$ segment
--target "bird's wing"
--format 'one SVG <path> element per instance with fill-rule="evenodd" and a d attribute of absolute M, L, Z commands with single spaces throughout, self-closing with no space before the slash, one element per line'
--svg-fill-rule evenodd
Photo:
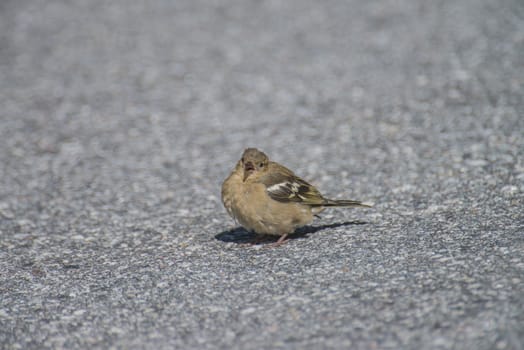
<path fill-rule="evenodd" d="M 297 202 L 309 205 L 319 205 L 324 204 L 325 200 L 318 190 L 313 186 L 295 175 L 289 170 L 283 167 L 278 171 L 270 172 L 263 177 L 261 182 L 266 186 L 266 190 L 269 196 L 273 199 L 282 202 Z"/>

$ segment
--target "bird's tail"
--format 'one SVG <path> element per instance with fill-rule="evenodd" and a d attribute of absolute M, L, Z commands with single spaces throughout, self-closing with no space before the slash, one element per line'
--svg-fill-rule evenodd
<path fill-rule="evenodd" d="M 357 201 L 355 200 L 334 200 L 326 199 L 324 203 L 321 204 L 321 206 L 326 207 L 367 207 L 369 208 L 373 206 L 373 203 Z"/>

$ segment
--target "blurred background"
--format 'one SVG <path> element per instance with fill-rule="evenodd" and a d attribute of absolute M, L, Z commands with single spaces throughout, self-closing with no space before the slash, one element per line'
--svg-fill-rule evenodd
<path fill-rule="evenodd" d="M 522 147 L 522 100 L 524 35 L 521 3 L 510 0 L 495 4 L 488 1 L 438 1 L 430 4 L 401 0 L 389 5 L 381 1 L 330 1 L 320 4 L 313 1 L 134 1 L 6 1 L 2 3 L 0 67 L 1 89 L 2 188 L 4 196 L 57 186 L 43 201 L 53 200 L 60 192 L 70 200 L 88 183 L 95 199 L 132 207 L 139 204 L 130 197 L 135 190 L 150 205 L 159 204 L 158 194 L 193 197 L 191 193 L 200 190 L 216 198 L 218 186 L 246 146 L 256 146 L 311 180 L 332 180 L 332 174 L 342 171 L 352 175 L 354 181 L 363 181 L 360 195 L 374 192 L 373 188 L 423 184 L 434 172 L 431 166 L 451 161 L 442 171 L 450 171 L 464 159 L 490 162 L 486 153 L 493 147 Z M 23 172 L 39 173 L 29 182 L 20 183 Z M 501 161 L 516 162 L 514 156 Z"/>

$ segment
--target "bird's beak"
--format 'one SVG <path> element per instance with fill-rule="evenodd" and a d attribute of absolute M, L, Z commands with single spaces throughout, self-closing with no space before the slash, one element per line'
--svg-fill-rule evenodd
<path fill-rule="evenodd" d="M 251 173 L 255 170 L 255 168 L 252 162 L 246 162 L 244 165 L 244 170 L 243 181 L 247 181 L 246 180 Z"/>

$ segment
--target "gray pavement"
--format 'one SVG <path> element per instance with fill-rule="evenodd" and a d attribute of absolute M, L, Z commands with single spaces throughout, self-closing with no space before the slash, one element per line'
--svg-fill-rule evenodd
<path fill-rule="evenodd" d="M 395 1 L 192 1 L 103 1 L 13 0 L 0 2 L 0 348 L 11 349 L 524 349 L 524 5 L 521 0 Z M 374 201 L 374 209 L 330 210 L 281 248 L 266 249 L 267 245 L 247 246 L 240 244 L 252 238 L 228 217 L 220 202 L 220 186 L 245 147 L 257 147 L 319 187 L 326 196 Z"/>

